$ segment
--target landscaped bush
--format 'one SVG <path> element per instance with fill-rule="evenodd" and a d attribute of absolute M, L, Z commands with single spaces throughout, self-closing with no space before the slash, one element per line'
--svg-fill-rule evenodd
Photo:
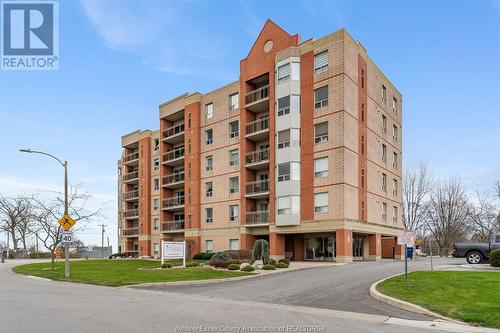
<path fill-rule="evenodd" d="M 226 260 L 224 260 L 217 258 L 213 259 L 213 258 L 209 261 L 211 261 L 211 264 L 210 265 L 216 268 L 227 268 L 229 264 L 228 263 Z"/>
<path fill-rule="evenodd" d="M 208 263 L 209 265 L 213 266 L 213 264 L 212 264 L 215 260 L 219 260 L 226 261 L 226 262 L 232 259 L 230 255 L 224 252 L 216 252 L 211 258 Z"/>
<path fill-rule="evenodd" d="M 238 270 L 240 269 L 240 265 L 238 264 L 232 263 L 234 264 L 229 264 L 228 266 L 228 270 Z"/>
<path fill-rule="evenodd" d="M 228 254 L 234 259 L 248 259 L 252 258 L 252 250 L 242 249 L 238 250 L 231 250 L 223 251 Z"/>
<path fill-rule="evenodd" d="M 244 259 L 243 258 L 242 263 L 246 263 L 253 264 L 255 260 L 253 259 Z"/>
<path fill-rule="evenodd" d="M 253 250 L 252 259 L 257 260 L 262 260 L 265 265 L 269 262 L 269 244 L 266 240 L 260 239 L 255 242 Z"/>
<path fill-rule="evenodd" d="M 200 253 L 196 253 L 198 254 L 194 255 L 193 259 L 198 260 L 210 260 L 215 253 L 211 252 L 207 253 L 208 252 L 202 252 Z"/>
<path fill-rule="evenodd" d="M 262 269 L 265 270 L 275 270 L 276 268 L 277 267 L 271 264 L 266 264 L 264 265 L 263 265 Z"/>
<path fill-rule="evenodd" d="M 250 272 L 255 271 L 255 267 L 251 266 L 252 265 L 248 265 L 243 267 L 242 266 L 241 271 L 247 272 Z"/>
<path fill-rule="evenodd" d="M 282 259 L 281 260 L 280 258 L 279 263 L 286 263 L 284 264 L 288 265 L 290 264 L 290 260 L 285 258 Z"/>
<path fill-rule="evenodd" d="M 161 265 L 161 268 L 172 268 L 173 266 L 173 265 L 169 263 L 165 263 Z"/>
<path fill-rule="evenodd" d="M 277 263 L 278 262 L 274 259 L 270 258 L 268 263 L 272 265 L 276 265 Z"/>
<path fill-rule="evenodd" d="M 194 261 L 190 261 L 186 263 L 186 267 L 198 267 L 199 265 L 199 263 Z"/>
<path fill-rule="evenodd" d="M 228 263 L 229 265 L 234 264 L 240 265 L 242 262 L 242 260 L 238 259 L 230 259 L 232 260 L 228 260 Z"/>
<path fill-rule="evenodd" d="M 114 253 L 110 255 L 109 258 L 110 259 L 114 259 L 118 257 L 122 257 L 125 256 L 121 253 Z"/>
<path fill-rule="evenodd" d="M 494 267 L 500 267 L 500 249 L 496 249 L 496 250 L 491 251 L 489 261 L 491 266 Z"/>
<path fill-rule="evenodd" d="M 276 268 L 287 268 L 289 267 L 286 263 L 280 262 L 274 265 Z"/>

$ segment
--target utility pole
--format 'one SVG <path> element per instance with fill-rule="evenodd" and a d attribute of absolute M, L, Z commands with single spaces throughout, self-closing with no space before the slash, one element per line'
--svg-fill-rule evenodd
<path fill-rule="evenodd" d="M 104 258 L 104 237 L 105 229 L 104 229 L 107 225 L 102 224 L 98 225 L 102 227 L 101 242 L 101 258 Z"/>
<path fill-rule="evenodd" d="M 39 233 L 35 232 L 36 247 L 37 254 L 39 252 L 38 239 L 38 234 Z"/>

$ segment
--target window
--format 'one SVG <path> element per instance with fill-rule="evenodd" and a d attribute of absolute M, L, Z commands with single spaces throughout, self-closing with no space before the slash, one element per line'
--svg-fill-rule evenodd
<path fill-rule="evenodd" d="M 291 79 L 294 80 L 300 80 L 300 62 L 292 62 L 291 65 Z"/>
<path fill-rule="evenodd" d="M 278 84 L 288 81 L 290 78 L 290 63 L 278 67 Z"/>
<path fill-rule="evenodd" d="M 159 141 L 160 143 L 159 139 L 154 139 L 154 151 L 155 151 L 159 150 L 160 146 Z"/>
<path fill-rule="evenodd" d="M 316 178 L 319 178 L 328 177 L 328 157 L 321 157 L 323 158 L 318 158 L 314 160 L 314 174 Z"/>
<path fill-rule="evenodd" d="M 205 183 L 206 191 L 206 197 L 212 197 L 213 195 L 213 182 L 207 182 Z"/>
<path fill-rule="evenodd" d="M 364 70 L 365 69 L 361 69 L 361 87 L 364 88 L 365 75 Z"/>
<path fill-rule="evenodd" d="M 365 115 L 364 108 L 364 103 L 361 103 L 361 121 L 364 122 L 365 120 L 364 113 Z"/>
<path fill-rule="evenodd" d="M 381 98 L 383 103 L 386 103 L 387 93 L 386 87 L 383 85 L 382 84 L 381 91 Z"/>
<path fill-rule="evenodd" d="M 230 111 L 233 111 L 238 109 L 239 107 L 239 95 L 240 94 L 236 93 L 229 96 L 229 107 Z"/>
<path fill-rule="evenodd" d="M 207 146 L 208 144 L 212 144 L 213 142 L 213 130 L 211 129 L 209 129 L 205 131 L 206 141 Z"/>
<path fill-rule="evenodd" d="M 159 243 L 154 243 L 154 255 L 159 255 L 160 247 Z"/>
<path fill-rule="evenodd" d="M 382 183 L 381 187 L 383 192 L 386 192 L 387 190 L 387 175 L 384 173 L 382 173 Z"/>
<path fill-rule="evenodd" d="M 211 154 L 210 156 L 206 156 L 205 158 L 206 166 L 206 171 L 209 171 L 213 170 L 213 157 Z"/>
<path fill-rule="evenodd" d="M 365 170 L 363 167 L 361 170 L 361 187 L 364 188 L 365 186 Z"/>
<path fill-rule="evenodd" d="M 398 183 L 397 179 L 393 179 L 392 186 L 392 191 L 393 195 L 397 195 L 398 191 Z"/>
<path fill-rule="evenodd" d="M 278 116 L 282 116 L 290 113 L 290 96 L 284 96 L 286 97 L 279 98 L 278 101 Z"/>
<path fill-rule="evenodd" d="M 192 121 L 191 113 L 188 113 L 188 128 L 191 128 L 191 119 Z"/>
<path fill-rule="evenodd" d="M 208 252 L 213 252 L 213 240 L 206 240 L 205 243 L 205 252 L 210 253 Z"/>
<path fill-rule="evenodd" d="M 229 242 L 229 249 L 232 250 L 239 250 L 240 248 L 239 243 L 239 239 L 230 239 Z"/>
<path fill-rule="evenodd" d="M 213 208 L 206 208 L 205 211 L 206 220 L 204 221 L 207 223 L 212 223 L 213 221 Z"/>
<path fill-rule="evenodd" d="M 393 168 L 396 169 L 398 168 L 398 154 L 395 152 L 393 152 Z"/>
<path fill-rule="evenodd" d="M 153 189 L 154 191 L 158 191 L 160 186 L 159 183 L 159 178 L 154 178 L 153 181 Z"/>
<path fill-rule="evenodd" d="M 387 203 L 383 202 L 382 205 L 382 220 L 385 221 L 387 220 Z"/>
<path fill-rule="evenodd" d="M 210 119 L 213 118 L 213 103 L 210 103 L 205 105 L 205 111 L 206 119 Z"/>
<path fill-rule="evenodd" d="M 387 120 L 386 116 L 382 115 L 382 120 L 381 129 L 382 133 L 384 133 L 385 134 L 387 130 Z"/>
<path fill-rule="evenodd" d="M 364 150 L 365 144 L 364 136 L 361 136 L 361 154 L 364 155 L 365 153 L 365 148 Z"/>
<path fill-rule="evenodd" d="M 278 215 L 290 214 L 291 212 L 291 201 L 289 196 L 285 197 L 278 197 L 277 202 Z"/>
<path fill-rule="evenodd" d="M 397 142 L 398 140 L 398 129 L 396 125 L 393 125 L 393 130 L 392 135 L 393 141 Z"/>
<path fill-rule="evenodd" d="M 322 193 L 315 193 L 314 196 L 314 200 L 315 212 L 318 213 L 323 213 L 328 212 L 328 205 L 329 197 L 328 192 L 324 192 Z"/>
<path fill-rule="evenodd" d="M 397 223 L 398 217 L 398 208 L 397 206 L 393 206 L 393 223 Z"/>
<path fill-rule="evenodd" d="M 239 177 L 233 177 L 229 179 L 230 186 L 229 187 L 230 191 L 229 191 L 231 194 L 240 192 L 239 191 Z"/>
<path fill-rule="evenodd" d="M 328 105 L 328 86 L 324 86 L 322 87 L 314 90 L 315 103 L 314 106 L 316 108 L 320 108 Z"/>
<path fill-rule="evenodd" d="M 155 230 L 159 230 L 160 225 L 159 218 L 154 218 L 153 221 L 153 229 Z"/>
<path fill-rule="evenodd" d="M 393 96 L 392 106 L 392 110 L 394 114 L 397 114 L 398 108 L 398 100 L 394 97 Z"/>
<path fill-rule="evenodd" d="M 385 144 L 382 144 L 382 155 L 381 157 L 383 162 L 386 162 L 387 158 L 387 148 Z"/>
<path fill-rule="evenodd" d="M 230 221 L 237 221 L 239 217 L 239 205 L 230 205 L 229 207 L 229 211 Z"/>
<path fill-rule="evenodd" d="M 289 165 L 292 163 L 283 163 L 278 165 L 278 182 L 289 181 L 290 179 L 291 166 Z"/>
<path fill-rule="evenodd" d="M 314 56 L 314 68 L 315 74 L 318 74 L 328 70 L 328 51 L 324 51 L 319 53 Z"/>
<path fill-rule="evenodd" d="M 159 200 L 158 198 L 154 198 L 153 201 L 153 210 L 156 211 L 159 209 Z"/>
<path fill-rule="evenodd" d="M 278 132 L 278 149 L 283 149 L 289 147 L 290 147 L 290 130 L 286 130 Z"/>
<path fill-rule="evenodd" d="M 315 131 L 315 142 L 316 144 L 329 142 L 328 141 L 328 122 L 325 122 L 317 124 L 314 125 Z"/>
<path fill-rule="evenodd" d="M 153 162 L 153 169 L 154 171 L 158 171 L 160 167 L 160 162 L 159 158 L 155 158 Z"/>
<path fill-rule="evenodd" d="M 230 166 L 235 166 L 239 164 L 239 149 L 229 150 L 229 162 Z"/>
<path fill-rule="evenodd" d="M 231 122 L 229 125 L 230 138 L 237 138 L 239 135 L 239 122 L 237 121 L 233 121 L 235 122 Z"/>

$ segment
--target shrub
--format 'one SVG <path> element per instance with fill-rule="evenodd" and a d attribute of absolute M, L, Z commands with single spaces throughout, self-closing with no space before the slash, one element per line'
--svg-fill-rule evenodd
<path fill-rule="evenodd" d="M 169 263 L 165 263 L 161 265 L 161 268 L 172 268 L 173 266 L 173 265 Z"/>
<path fill-rule="evenodd" d="M 271 258 L 268 263 L 272 265 L 276 265 L 277 263 L 277 261 L 276 260 Z"/>
<path fill-rule="evenodd" d="M 239 270 L 240 268 L 239 264 L 238 264 L 232 263 L 234 264 L 229 264 L 228 266 L 228 270 Z"/>
<path fill-rule="evenodd" d="M 492 251 L 491 251 L 489 259 L 490 265 L 493 267 L 500 267 L 500 249 L 496 249 Z"/>
<path fill-rule="evenodd" d="M 226 262 L 232 259 L 230 255 L 224 252 L 216 252 L 211 258 L 208 263 L 209 265 L 213 266 L 213 262 L 216 260 L 221 260 Z"/>
<path fill-rule="evenodd" d="M 244 259 L 243 258 L 242 263 L 246 263 L 253 264 L 254 262 L 254 260 L 252 259 Z"/>
<path fill-rule="evenodd" d="M 242 260 L 238 259 L 230 259 L 232 260 L 228 260 L 228 263 L 229 265 L 234 264 L 240 265 L 242 262 Z"/>
<path fill-rule="evenodd" d="M 289 267 L 286 263 L 280 262 L 276 264 L 275 267 L 278 268 L 287 268 Z"/>
<path fill-rule="evenodd" d="M 241 271 L 247 272 L 250 272 L 255 271 L 255 267 L 251 266 L 252 265 L 248 265 L 243 267 L 242 266 Z"/>
<path fill-rule="evenodd" d="M 276 268 L 276 266 L 270 264 L 267 264 L 263 265 L 262 269 L 265 270 L 275 270 Z"/>
<path fill-rule="evenodd" d="M 125 256 L 121 253 L 114 253 L 110 255 L 109 258 L 110 259 L 114 259 L 118 257 L 122 257 Z"/>
<path fill-rule="evenodd" d="M 210 260 L 215 253 L 211 252 L 202 252 L 200 253 L 196 253 L 198 254 L 194 255 L 193 259 L 198 260 Z"/>
<path fill-rule="evenodd" d="M 194 261 L 190 261 L 186 263 L 186 267 L 198 267 L 199 265 L 199 263 Z"/>
<path fill-rule="evenodd" d="M 210 265 L 216 268 L 227 268 L 228 266 L 229 265 L 227 261 L 221 259 L 215 258 L 217 259 L 211 259 L 211 263 L 212 262 Z"/>
<path fill-rule="evenodd" d="M 279 262 L 280 263 L 286 263 L 284 264 L 288 265 L 290 264 L 290 260 L 285 258 L 284 259 L 280 259 Z"/>
<path fill-rule="evenodd" d="M 269 244 L 266 240 L 260 239 L 255 242 L 253 250 L 252 259 L 257 260 L 262 260 L 265 265 L 269 262 Z"/>
<path fill-rule="evenodd" d="M 242 249 L 238 250 L 231 250 L 223 251 L 228 254 L 234 259 L 248 259 L 252 258 L 252 250 Z"/>

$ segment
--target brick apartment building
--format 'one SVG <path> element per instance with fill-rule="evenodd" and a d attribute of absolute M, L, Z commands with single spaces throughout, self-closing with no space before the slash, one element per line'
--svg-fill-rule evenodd
<path fill-rule="evenodd" d="M 182 95 L 159 105 L 159 131 L 135 131 L 122 137 L 123 154 L 119 163 L 119 233 L 120 251 L 133 256 L 160 256 L 160 240 L 188 240 L 191 253 L 237 249 L 251 249 L 255 240 L 262 238 L 269 241 L 271 255 L 276 258 L 289 257 L 295 260 L 335 260 L 339 262 L 401 257 L 402 247 L 397 245 L 395 236 L 403 231 L 401 183 L 402 137 L 402 96 L 370 59 L 365 49 L 343 29 L 317 40 L 311 39 L 301 42 L 298 35 L 291 35 L 268 19 L 245 59 L 241 60 L 239 80 L 206 94 L 196 93 Z"/>

